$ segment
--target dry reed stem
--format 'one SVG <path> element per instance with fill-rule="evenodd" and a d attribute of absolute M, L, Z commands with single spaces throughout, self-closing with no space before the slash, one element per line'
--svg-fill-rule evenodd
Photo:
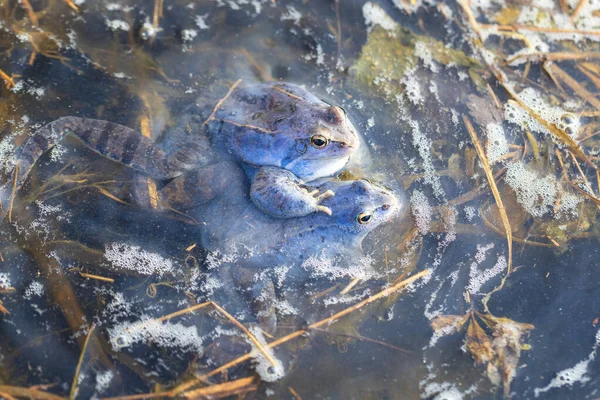
<path fill-rule="evenodd" d="M 153 20 L 153 25 L 154 29 L 159 27 L 159 22 L 161 17 L 163 17 L 163 0 L 156 0 L 154 1 Z"/>
<path fill-rule="evenodd" d="M 579 163 L 571 152 L 569 152 L 574 163 L 586 186 L 592 195 L 595 196 L 594 192 L 590 183 L 583 172 Z"/>
<path fill-rule="evenodd" d="M 558 148 L 556 148 L 555 151 L 555 153 L 559 161 L 562 171 L 562 178 L 567 182 L 569 182 L 568 174 L 565 167 L 562 157 Z"/>
<path fill-rule="evenodd" d="M 0 385 L 0 393 L 7 394 L 11 396 L 22 397 L 29 399 L 42 400 L 63 400 L 66 398 L 41 391 L 34 388 L 29 388 L 13 386 L 5 385 Z"/>
<path fill-rule="evenodd" d="M 223 98 L 218 101 L 209 117 L 208 117 L 206 121 L 203 122 L 202 126 L 206 125 L 206 124 L 212 120 L 216 112 L 220 107 L 224 101 L 228 98 L 235 89 L 242 81 L 242 79 L 238 79 L 230 88 L 227 93 Z"/>
<path fill-rule="evenodd" d="M 293 387 L 289 386 L 288 389 L 292 395 L 293 395 L 296 400 L 302 400 L 302 398 Z"/>
<path fill-rule="evenodd" d="M 544 61 L 556 61 L 579 60 L 595 59 L 600 58 L 600 52 L 584 52 L 580 53 L 560 52 L 548 53 L 538 52 L 533 53 L 525 54 L 519 54 L 514 56 L 510 58 L 505 61 L 506 64 L 510 64 L 515 61 L 521 59 L 525 59 L 531 61 L 541 60 Z"/>
<path fill-rule="evenodd" d="M 543 126 L 550 131 L 550 133 L 567 145 L 578 157 L 583 160 L 594 169 L 598 169 L 589 159 L 574 139 L 552 124 L 549 123 L 539 116 L 529 107 L 525 104 L 511 87 L 504 82 L 503 76 L 494 65 L 486 64 L 495 77 L 498 82 L 519 105 L 525 110 L 537 121 Z M 458 0 L 458 4 L 462 7 L 473 30 L 479 37 L 480 41 L 479 46 L 482 47 L 481 43 L 483 39 L 480 26 L 484 26 L 490 28 L 500 28 L 503 26 L 495 25 L 482 25 L 477 22 L 470 8 L 468 0 Z M 600 31 L 595 31 L 596 35 L 600 35 Z M 512 25 L 507 27 L 512 29 Z"/>
<path fill-rule="evenodd" d="M 89 186 L 92 187 L 99 191 L 101 194 L 121 204 L 126 205 L 130 205 L 127 202 L 117 197 L 111 193 L 107 190 L 100 186 L 95 184 Z"/>
<path fill-rule="evenodd" d="M 368 298 L 329 317 L 314 323 L 308 326 L 307 330 L 299 330 L 276 340 L 272 342 L 268 343 L 267 347 L 273 348 L 278 346 L 307 333 L 312 329 L 317 328 L 332 323 L 342 317 L 362 308 L 367 305 L 382 298 L 384 298 L 406 286 L 429 274 L 430 270 L 426 269 L 418 273 L 407 279 L 389 287 Z M 176 391 L 180 392 L 202 380 L 220 373 L 253 357 L 253 352 L 250 352 L 214 370 L 209 373 L 181 385 Z"/>
<path fill-rule="evenodd" d="M 600 206 L 600 199 L 595 197 L 595 196 L 582 189 L 575 184 L 571 182 L 571 186 L 581 194 L 593 201 L 596 205 Z"/>
<path fill-rule="evenodd" d="M 587 76 L 598 89 L 600 89 L 600 77 L 596 74 L 580 65 L 577 65 L 578 70 Z M 582 115 L 586 113 L 581 113 Z"/>
<path fill-rule="evenodd" d="M 191 245 L 186 248 L 185 251 L 188 252 L 194 249 L 197 245 L 196 243 L 195 243 Z"/>
<path fill-rule="evenodd" d="M 107 398 L 102 400 L 136 400 L 165 397 L 172 398 L 182 395 L 189 398 L 198 398 L 201 396 L 207 396 L 209 388 L 228 388 L 224 385 L 236 383 L 229 387 L 229 389 L 238 387 L 243 388 L 254 378 L 245 378 L 232 382 L 219 385 L 215 385 L 191 391 L 186 391 L 200 383 L 206 382 L 208 377 L 213 376 L 245 361 L 251 358 L 255 353 L 252 351 L 214 370 L 208 374 L 195 378 L 176 387 L 169 391 Z M 386 289 L 330 317 L 317 322 L 311 325 L 305 330 L 299 330 L 267 344 L 267 347 L 274 348 L 291 340 L 307 333 L 312 329 L 328 324 L 339 318 L 359 309 L 379 299 L 384 298 L 430 273 L 430 270 L 423 270 L 417 274 Z M 174 316 L 182 315 L 206 306 L 213 302 L 206 302 L 162 317 L 156 320 L 165 320 Z M 211 389 L 214 394 L 215 389 Z"/>
<path fill-rule="evenodd" d="M 463 115 L 463 119 L 477 152 L 481 162 L 482 162 L 485 173 L 501 217 L 505 230 L 505 234 L 507 239 L 508 251 L 508 258 L 507 275 L 511 273 L 512 267 L 512 232 L 508 218 L 500 195 L 490 166 L 482 146 L 472 125 L 469 119 L 466 115 Z"/>
<path fill-rule="evenodd" d="M 270 130 L 257 126 L 249 124 L 244 124 L 238 123 L 234 121 L 225 119 L 219 119 L 216 121 L 219 121 L 233 125 L 261 132 L 269 134 L 272 134 L 276 132 L 271 130 Z"/>
<path fill-rule="evenodd" d="M 344 295 L 346 294 L 355 286 L 360 282 L 360 279 L 358 278 L 353 278 L 351 282 L 340 292 L 340 295 Z"/>
<path fill-rule="evenodd" d="M 585 102 L 589 102 L 591 105 L 600 110 L 600 100 L 594 97 L 594 95 L 587 90 L 578 82 L 574 79 L 567 73 L 555 64 L 548 61 L 547 66 L 552 72 L 555 75 L 559 78 L 568 86 L 582 98 Z"/>
<path fill-rule="evenodd" d="M 254 377 L 246 377 L 234 381 L 217 384 L 183 393 L 174 391 L 177 389 L 163 392 L 132 395 L 126 396 L 120 396 L 100 399 L 103 400 L 137 400 L 159 398 L 172 398 L 181 395 L 190 399 L 216 399 L 243 393 L 253 390 L 256 390 L 257 386 L 254 381 Z"/>
<path fill-rule="evenodd" d="M 213 302 L 211 303 L 215 308 L 235 325 L 244 332 L 263 355 L 269 362 L 272 366 L 276 366 L 277 362 L 249 330 L 232 316 L 217 304 Z"/>
<path fill-rule="evenodd" d="M 258 386 L 254 377 L 246 377 L 248 378 L 243 378 L 233 381 L 209 386 L 184 393 L 183 396 L 188 399 L 214 399 L 232 396 L 234 395 L 256 390 Z"/>
<path fill-rule="evenodd" d="M 582 149 L 574 139 L 554 125 L 549 123 L 538 115 L 520 99 L 520 97 L 504 82 L 500 80 L 499 82 L 519 106 L 529 113 L 535 120 L 543 126 L 554 136 L 561 141 L 580 159 L 594 169 L 598 168 L 587 156 Z"/>
<path fill-rule="evenodd" d="M 86 273 L 79 271 L 80 276 L 81 276 L 85 278 L 93 279 L 110 283 L 114 283 L 116 281 L 112 278 L 104 277 L 87 273 Z"/>
<path fill-rule="evenodd" d="M 72 0 L 64 0 L 68 6 L 76 12 L 79 12 L 79 9 L 77 5 L 72 2 Z"/>
<path fill-rule="evenodd" d="M 447 202 L 449 206 L 457 206 L 463 204 L 476 198 L 486 192 L 488 185 L 480 184 L 479 186 L 460 196 Z M 505 167 L 494 174 L 494 179 L 499 179 L 506 171 Z"/>
<path fill-rule="evenodd" d="M 600 30 L 582 30 L 566 28 L 555 28 L 539 27 L 535 26 L 518 24 L 508 25 L 486 24 L 479 24 L 479 26 L 488 29 L 496 29 L 499 31 L 528 31 L 552 34 L 565 34 L 563 33 L 595 36 L 600 36 Z"/>
<path fill-rule="evenodd" d="M 579 14 L 584 7 L 588 4 L 589 0 L 580 0 L 578 4 L 573 12 L 570 17 L 570 21 L 573 22 L 576 20 Z"/>
<path fill-rule="evenodd" d="M 6 393 L 0 392 L 0 398 L 5 398 L 5 400 L 17 400 L 16 398 Z"/>
<path fill-rule="evenodd" d="M 73 379 L 71 388 L 69 396 L 69 400 L 74 400 L 76 396 L 77 389 L 80 372 L 83 361 L 89 340 L 91 336 L 94 329 L 94 323 L 89 328 L 88 334 L 87 334 L 82 348 Z"/>
<path fill-rule="evenodd" d="M 16 86 L 16 85 L 13 78 L 5 73 L 1 68 L 0 70 L 0 78 L 1 78 L 5 81 L 7 90 L 8 89 L 10 89 Z"/>
<path fill-rule="evenodd" d="M 513 236 L 512 238 L 513 242 L 521 244 L 539 247 L 547 247 L 551 248 L 555 247 L 559 247 L 558 245 L 554 246 L 547 243 L 533 241 L 526 239 L 524 239 Z M 499 235 L 504 236 L 504 232 L 500 230 L 485 217 L 486 216 L 481 215 L 482 222 L 489 228 Z"/>
<path fill-rule="evenodd" d="M 31 5 L 28 0 L 21 0 L 20 2 L 23 7 L 26 11 L 30 20 L 31 20 L 32 24 L 37 28 L 39 28 L 39 22 Z"/>

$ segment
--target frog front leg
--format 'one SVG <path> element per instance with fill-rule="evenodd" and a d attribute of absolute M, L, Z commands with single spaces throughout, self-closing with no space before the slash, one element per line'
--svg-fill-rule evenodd
<path fill-rule="evenodd" d="M 278 218 L 283 218 L 302 217 L 314 212 L 323 212 L 331 216 L 331 208 L 321 205 L 322 201 L 334 195 L 334 191 L 328 190 L 322 193 L 305 185 L 303 181 L 297 177 L 290 171 L 275 167 L 262 167 L 255 175 L 251 185 L 250 196 L 253 202 L 260 210 L 269 215 Z"/>

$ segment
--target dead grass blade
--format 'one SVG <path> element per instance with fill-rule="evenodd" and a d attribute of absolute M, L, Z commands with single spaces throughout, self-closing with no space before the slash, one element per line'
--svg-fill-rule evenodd
<path fill-rule="evenodd" d="M 546 67 L 557 77 L 570 88 L 586 102 L 590 103 L 594 107 L 600 110 L 600 101 L 591 93 L 555 63 L 547 62 Z"/>
<path fill-rule="evenodd" d="M 69 400 L 74 400 L 76 396 L 79 377 L 81 368 L 88 344 L 91 336 L 94 329 L 93 323 L 89 328 L 88 333 L 84 342 L 73 379 L 71 388 L 69 396 Z"/>
<path fill-rule="evenodd" d="M 340 293 L 340 295 L 344 295 L 348 293 L 354 286 L 360 282 L 360 279 L 358 278 L 354 278 Z"/>
<path fill-rule="evenodd" d="M 302 398 L 297 392 L 297 391 L 290 386 L 288 389 L 292 395 L 293 395 L 296 400 L 302 400 Z"/>
<path fill-rule="evenodd" d="M 114 283 L 116 281 L 112 278 L 104 277 L 87 273 L 86 273 L 79 271 L 80 276 L 81 276 L 85 278 L 93 279 L 110 283 Z"/>
<path fill-rule="evenodd" d="M 386 347 L 405 353 L 412 353 L 411 351 L 403 349 L 385 342 L 373 339 L 360 335 L 354 335 L 337 332 L 332 332 L 324 329 L 316 328 L 312 328 L 311 331 L 321 332 L 327 334 L 335 336 L 339 336 L 349 338 L 381 345 L 382 346 Z"/>
<path fill-rule="evenodd" d="M 576 20 L 579 14 L 584 7 L 588 4 L 589 0 L 580 0 L 578 4 L 573 12 L 570 17 L 570 21 L 573 22 Z"/>
<path fill-rule="evenodd" d="M 5 81 L 7 90 L 8 89 L 10 89 L 16 86 L 16 85 L 13 78 L 0 69 L 0 78 L 1 78 Z"/>
<path fill-rule="evenodd" d="M 505 230 L 505 234 L 507 239 L 508 251 L 508 259 L 507 274 L 511 274 L 512 264 L 512 232 L 508 218 L 490 166 L 482 146 L 472 125 L 469 119 L 466 115 L 463 115 L 463 119 L 479 157 L 483 165 L 485 173 L 502 219 Z"/>
<path fill-rule="evenodd" d="M 184 393 L 183 397 L 187 399 L 218 399 L 257 390 L 258 386 L 254 377 L 248 377 L 229 382 L 209 386 Z"/>
<path fill-rule="evenodd" d="M 235 89 L 242 81 L 242 79 L 238 79 L 230 88 L 226 95 L 221 99 L 218 101 L 210 116 L 208 117 L 206 121 L 203 122 L 202 126 L 206 125 L 206 124 L 212 120 L 216 112 L 220 107 L 224 101 L 228 98 Z"/>

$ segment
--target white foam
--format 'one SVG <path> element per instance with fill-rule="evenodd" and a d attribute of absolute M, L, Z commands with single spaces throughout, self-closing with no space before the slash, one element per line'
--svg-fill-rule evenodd
<path fill-rule="evenodd" d="M 149 252 L 140 248 L 139 246 L 134 246 L 124 243 L 113 243 L 105 247 L 105 258 L 115 266 L 127 270 L 134 271 L 143 275 L 154 275 L 161 276 L 166 273 L 173 271 L 173 261 L 164 258 L 158 254 Z"/>
<path fill-rule="evenodd" d="M 426 196 L 420 190 L 415 190 L 412 195 L 410 200 L 412 213 L 415 223 L 421 234 L 425 234 L 429 232 L 430 223 L 432 219 L 433 209 L 430 205 Z"/>

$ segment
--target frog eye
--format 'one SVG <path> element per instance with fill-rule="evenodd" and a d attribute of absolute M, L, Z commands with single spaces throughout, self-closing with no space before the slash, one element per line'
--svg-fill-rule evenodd
<path fill-rule="evenodd" d="M 324 148 L 328 143 L 328 139 L 325 137 L 321 135 L 315 135 L 310 138 L 311 145 L 316 148 Z"/>
<path fill-rule="evenodd" d="M 361 213 L 357 216 L 357 220 L 359 223 L 364 225 L 369 223 L 372 219 L 373 215 L 371 212 L 365 212 Z"/>

